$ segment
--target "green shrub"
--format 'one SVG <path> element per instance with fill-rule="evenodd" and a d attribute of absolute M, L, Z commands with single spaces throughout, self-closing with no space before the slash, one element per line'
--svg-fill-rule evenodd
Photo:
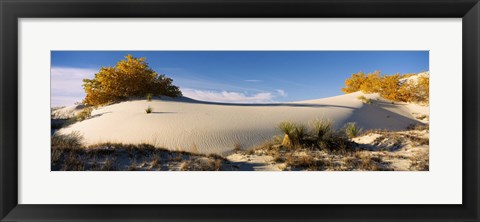
<path fill-rule="evenodd" d="M 317 120 L 313 120 L 310 124 L 313 129 L 314 134 L 317 138 L 317 142 L 318 141 L 322 140 L 327 137 L 333 133 L 333 121 L 329 119 L 315 119 Z"/>
<path fill-rule="evenodd" d="M 146 110 L 145 108 L 145 112 L 148 114 L 152 112 L 153 110 L 150 106 L 149 107 L 148 106 Z"/>
<path fill-rule="evenodd" d="M 359 135 L 359 133 L 363 130 L 357 126 L 355 122 L 350 122 L 345 125 L 345 131 L 346 135 L 350 138 L 353 138 Z"/>
<path fill-rule="evenodd" d="M 153 94 L 149 93 L 146 95 L 147 101 L 151 102 L 149 101 L 152 101 Z"/>
<path fill-rule="evenodd" d="M 295 126 L 293 130 L 292 138 L 294 145 L 302 145 L 304 141 L 306 136 L 307 136 L 307 131 L 305 125 L 295 124 Z"/>
<path fill-rule="evenodd" d="M 279 123 L 278 127 L 285 135 L 283 140 L 282 143 L 283 146 L 300 145 L 302 144 L 304 140 L 307 135 L 307 131 L 305 126 L 300 124 L 296 124 L 291 122 L 286 121 L 284 122 Z"/>

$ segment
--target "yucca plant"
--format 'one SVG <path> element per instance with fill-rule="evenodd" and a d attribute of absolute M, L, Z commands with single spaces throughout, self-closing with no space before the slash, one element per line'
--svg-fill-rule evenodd
<path fill-rule="evenodd" d="M 146 95 L 147 101 L 151 102 L 149 101 L 152 101 L 153 95 L 154 94 L 149 93 Z"/>
<path fill-rule="evenodd" d="M 145 112 L 148 114 L 152 112 L 153 110 L 150 106 L 149 107 L 148 106 L 146 110 L 145 108 Z"/>
<path fill-rule="evenodd" d="M 296 146 L 303 144 L 305 138 L 307 134 L 307 131 L 305 126 L 300 124 L 296 124 L 293 131 L 292 138 L 294 145 L 298 145 Z"/>
<path fill-rule="evenodd" d="M 355 122 L 350 122 L 345 125 L 345 131 L 346 135 L 350 138 L 353 138 L 359 135 L 359 133 L 363 130 L 357 126 Z"/>
<path fill-rule="evenodd" d="M 293 133 L 295 126 L 293 123 L 285 121 L 286 122 L 283 122 L 279 123 L 278 128 L 285 134 L 282 142 L 282 146 L 290 147 L 292 144 L 292 139 Z"/>
<path fill-rule="evenodd" d="M 313 129 L 315 137 L 316 135 L 317 137 L 317 141 L 320 141 L 329 136 L 333 133 L 333 121 L 329 119 L 314 119 L 310 124 Z"/>

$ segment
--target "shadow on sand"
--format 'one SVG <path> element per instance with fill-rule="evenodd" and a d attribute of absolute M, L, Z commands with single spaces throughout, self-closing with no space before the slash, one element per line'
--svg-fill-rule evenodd
<path fill-rule="evenodd" d="M 404 130 L 411 125 L 422 124 L 421 122 L 414 119 L 414 117 L 410 117 L 410 118 L 388 110 L 385 108 L 397 108 L 398 106 L 392 104 L 387 102 L 376 101 L 371 104 L 366 104 L 360 108 L 354 110 L 352 114 L 345 122 L 356 122 L 360 126 L 365 129 L 379 129 L 400 130 Z"/>

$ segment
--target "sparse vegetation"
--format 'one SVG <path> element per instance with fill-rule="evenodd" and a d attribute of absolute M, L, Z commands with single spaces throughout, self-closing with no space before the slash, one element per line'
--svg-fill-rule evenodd
<path fill-rule="evenodd" d="M 333 134 L 333 121 L 329 119 L 317 119 L 313 121 L 310 124 L 314 131 L 314 134 L 317 138 L 317 142 L 319 142 L 327 138 Z"/>
<path fill-rule="evenodd" d="M 402 168 L 402 170 L 428 169 L 428 155 L 422 154 L 424 148 L 414 148 L 418 149 L 412 157 L 403 155 L 397 155 L 396 151 L 401 148 L 407 146 L 412 147 L 428 145 L 428 135 L 425 137 L 424 131 L 418 132 L 414 130 L 400 131 L 395 132 L 383 130 L 369 130 L 364 132 L 354 123 L 348 123 L 340 131 L 333 128 L 334 122 L 327 119 L 317 119 L 309 123 L 310 128 L 306 130 L 302 142 L 294 146 L 285 146 L 283 140 L 275 137 L 259 146 L 253 149 L 244 151 L 245 155 L 256 156 L 265 156 L 272 161 L 270 164 L 277 164 L 278 170 L 322 170 L 347 171 L 351 170 L 372 171 L 384 171 L 395 170 L 397 166 L 392 166 L 392 161 L 397 160 L 410 162 L 411 166 L 408 169 Z M 380 134 L 373 143 L 374 147 L 359 145 L 348 137 L 367 136 L 370 134 Z M 298 124 L 291 122 L 281 122 L 278 127 L 286 136 L 289 132 L 294 139 L 295 128 Z M 428 126 L 422 125 L 416 125 L 417 129 L 428 130 Z"/>
<path fill-rule="evenodd" d="M 153 109 L 149 106 L 145 109 L 145 111 L 147 114 L 152 113 Z"/>
<path fill-rule="evenodd" d="M 87 107 L 85 108 L 76 115 L 76 121 L 82 121 L 87 119 L 91 117 L 91 114 L 93 109 L 91 107 Z"/>
<path fill-rule="evenodd" d="M 81 121 L 91 118 L 91 114 L 93 110 L 93 108 L 91 107 L 86 107 L 76 114 L 76 115 L 69 118 L 58 118 L 60 119 L 53 118 L 53 114 L 51 120 L 51 128 L 52 130 L 61 128 L 66 127 L 75 123 Z"/>
<path fill-rule="evenodd" d="M 147 101 L 151 102 L 149 101 L 152 101 L 153 94 L 149 93 L 146 95 Z"/>
<path fill-rule="evenodd" d="M 429 170 L 428 151 L 424 153 L 422 146 L 428 145 L 428 134 L 424 134 L 428 129 L 428 125 L 421 125 L 411 126 L 409 130 L 394 132 L 383 130 L 371 130 L 360 133 L 360 129 L 353 123 L 348 123 L 345 127 L 338 130 L 334 129 L 334 122 L 327 119 L 317 119 L 310 122 L 309 127 L 291 122 L 282 122 L 277 127 L 285 134 L 284 138 L 276 137 L 252 149 L 244 150 L 238 142 L 234 144 L 235 154 L 246 155 L 249 161 L 252 156 L 266 156 L 270 164 L 278 164 L 278 169 L 285 170 L 310 170 L 321 171 L 338 170 L 342 171 L 355 170 L 370 171 L 391 170 L 398 169 L 391 164 L 394 159 L 408 162 L 403 170 Z M 212 154 L 208 155 L 179 151 L 171 151 L 146 144 L 135 145 L 106 143 L 94 145 L 86 147 L 82 145 L 82 136 L 77 132 L 69 135 L 52 135 L 52 151 L 51 156 L 52 170 L 73 170 L 104 171 L 127 170 L 133 171 L 156 170 L 209 171 L 228 170 L 239 170 L 238 164 L 218 155 Z M 369 134 L 378 134 L 370 144 L 375 147 L 363 146 L 354 142 L 356 138 L 352 140 L 348 137 L 363 136 L 369 136 Z M 396 151 L 405 146 L 416 147 L 412 153 L 399 155 Z M 290 134 L 291 141 L 290 145 L 283 145 L 285 138 Z"/>
<path fill-rule="evenodd" d="M 291 122 L 282 122 L 278 124 L 278 128 L 285 134 L 281 144 L 287 147 L 292 147 L 297 146 L 302 144 L 304 140 L 307 135 L 307 130 L 305 126 L 301 124 L 295 124 Z"/>
<path fill-rule="evenodd" d="M 305 138 L 307 135 L 307 130 L 305 126 L 301 124 L 295 124 L 295 126 L 293 130 L 292 136 L 291 138 L 293 142 L 293 145 L 297 146 L 301 146 L 304 142 Z"/>
<path fill-rule="evenodd" d="M 364 103 L 367 104 L 371 104 L 372 103 L 371 99 L 367 98 L 363 95 L 360 96 L 356 98 L 360 100 Z"/>
<path fill-rule="evenodd" d="M 293 134 L 295 127 L 295 125 L 291 122 L 281 122 L 280 124 L 279 122 L 278 128 L 284 133 L 284 137 L 282 143 L 283 146 L 289 147 L 293 145 L 292 142 Z"/>
<path fill-rule="evenodd" d="M 78 149 L 82 147 L 82 142 L 83 138 L 81 134 L 76 131 L 70 134 L 64 135 L 62 135 L 54 134 L 51 138 L 51 146 L 52 150 L 74 150 Z"/>
<path fill-rule="evenodd" d="M 122 171 L 167 170 L 214 171 L 222 170 L 223 165 L 229 161 L 218 155 L 211 154 L 209 155 L 192 153 L 180 151 L 171 151 L 146 144 L 133 145 L 131 144 L 106 143 L 93 145 L 87 147 L 82 144 L 82 136 L 76 132 L 68 135 L 52 135 L 51 162 L 52 170 L 57 171 L 61 170 L 76 171 Z"/>
<path fill-rule="evenodd" d="M 362 129 L 357 126 L 356 123 L 352 122 L 350 122 L 345 125 L 345 131 L 346 135 L 350 138 L 353 138 L 359 135 L 362 130 Z"/>

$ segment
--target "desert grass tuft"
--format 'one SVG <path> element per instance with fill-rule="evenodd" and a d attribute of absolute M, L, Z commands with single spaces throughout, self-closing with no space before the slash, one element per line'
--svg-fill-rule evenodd
<path fill-rule="evenodd" d="M 84 170 L 85 166 L 85 164 L 83 160 L 77 155 L 73 152 L 70 152 L 65 159 L 64 163 L 63 164 L 62 170 L 67 171 L 80 171 Z"/>
<path fill-rule="evenodd" d="M 148 114 L 152 113 L 153 110 L 149 105 L 145 110 L 146 113 Z"/>
<path fill-rule="evenodd" d="M 60 149 L 61 150 L 74 150 L 78 149 L 83 148 L 82 144 L 83 136 L 77 131 L 75 131 L 69 134 L 54 134 L 51 138 L 51 146 L 52 150 Z"/>
<path fill-rule="evenodd" d="M 113 158 L 109 158 L 107 157 L 101 168 L 101 170 L 106 171 L 112 171 L 116 170 L 115 163 L 115 159 Z"/>
<path fill-rule="evenodd" d="M 82 121 L 87 119 L 91 117 L 91 114 L 93 110 L 91 107 L 87 107 L 83 109 L 81 109 L 83 110 L 79 112 L 76 116 L 76 120 L 78 121 Z"/>
<path fill-rule="evenodd" d="M 146 95 L 147 101 L 151 102 L 153 97 L 153 94 L 149 93 Z"/>
<path fill-rule="evenodd" d="M 329 136 L 333 133 L 333 121 L 329 119 L 316 119 L 311 122 L 310 121 L 310 125 L 313 129 L 313 132 L 314 134 L 317 138 L 317 142 L 320 141 Z"/>
<path fill-rule="evenodd" d="M 360 95 L 362 96 L 358 96 L 357 99 L 361 100 L 363 103 L 367 104 L 371 104 L 372 103 L 371 99 L 366 98 L 364 95 Z"/>
<path fill-rule="evenodd" d="M 350 122 L 345 125 L 345 131 L 346 135 L 350 138 L 353 138 L 357 136 L 361 133 L 362 129 L 357 126 L 355 122 Z"/>
<path fill-rule="evenodd" d="M 296 124 L 293 131 L 292 136 L 293 144 L 296 146 L 301 146 L 304 142 L 307 135 L 307 130 L 305 126 L 300 124 Z"/>

